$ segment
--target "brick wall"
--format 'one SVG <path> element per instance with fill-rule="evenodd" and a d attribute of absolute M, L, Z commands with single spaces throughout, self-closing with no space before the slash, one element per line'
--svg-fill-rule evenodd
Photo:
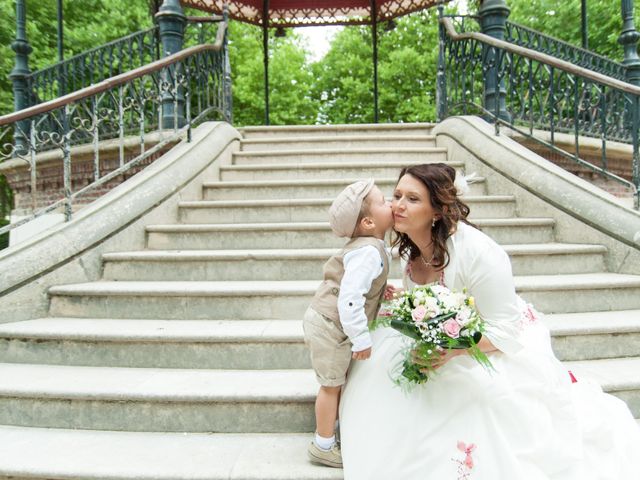
<path fill-rule="evenodd" d="M 532 151 L 557 165 L 615 196 L 622 198 L 633 198 L 633 191 L 624 185 L 613 180 L 608 179 L 597 173 L 538 144 L 532 144 L 525 141 L 519 141 L 525 146 Z M 616 157 L 615 153 L 609 152 L 607 156 L 607 170 L 627 180 L 631 181 L 632 173 L 632 167 L 631 160 L 620 155 Z M 592 153 L 581 153 L 580 158 L 602 168 L 601 155 Z"/>
<path fill-rule="evenodd" d="M 37 166 L 36 189 L 36 208 L 46 207 L 64 198 L 63 171 L 63 164 L 61 159 L 44 161 Z M 4 173 L 6 178 L 14 193 L 15 205 L 13 214 L 23 214 L 31 211 L 32 205 L 31 182 L 30 171 L 26 163 L 24 168 L 18 167 Z M 137 173 L 168 151 L 173 146 L 170 144 L 163 149 L 150 156 L 123 174 L 116 177 L 104 184 L 93 188 L 77 198 L 74 202 L 74 210 L 90 203 L 108 192 L 113 188 Z M 93 155 L 74 155 L 72 150 L 71 167 L 71 182 L 72 192 L 76 192 L 90 184 L 95 180 Z M 101 177 L 119 168 L 119 153 L 117 149 L 110 148 L 100 152 L 99 168 Z M 124 154 L 124 162 L 129 161 L 139 155 L 139 149 L 127 148 Z M 147 149 L 153 146 L 148 144 Z"/>

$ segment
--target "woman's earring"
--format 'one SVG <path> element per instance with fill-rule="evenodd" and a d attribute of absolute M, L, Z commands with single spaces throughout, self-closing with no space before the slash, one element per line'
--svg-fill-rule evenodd
<path fill-rule="evenodd" d="M 436 223 L 436 219 L 433 219 L 432 222 L 432 228 L 434 228 Z"/>

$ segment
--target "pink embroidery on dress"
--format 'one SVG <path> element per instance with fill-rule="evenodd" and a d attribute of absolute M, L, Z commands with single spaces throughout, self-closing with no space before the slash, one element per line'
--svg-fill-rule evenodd
<path fill-rule="evenodd" d="M 535 311 L 530 304 L 527 304 L 524 313 L 525 318 L 526 318 L 529 323 L 533 323 L 537 321 L 538 319 L 537 313 Z"/>
<path fill-rule="evenodd" d="M 471 471 L 474 467 L 474 463 L 471 453 L 476 449 L 476 445 L 472 443 L 467 445 L 463 441 L 458 441 L 457 446 L 458 450 L 465 454 L 464 460 L 458 459 L 452 459 L 458 466 L 458 480 L 466 480 L 470 479 Z"/>
<path fill-rule="evenodd" d="M 518 305 L 521 312 L 520 322 L 522 327 L 524 327 L 535 324 L 539 319 L 539 314 L 531 304 L 527 303 L 522 299 L 518 297 Z"/>

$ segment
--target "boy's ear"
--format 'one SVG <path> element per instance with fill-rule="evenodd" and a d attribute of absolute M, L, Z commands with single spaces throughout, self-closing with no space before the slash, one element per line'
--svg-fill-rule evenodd
<path fill-rule="evenodd" d="M 375 227 L 375 223 L 372 217 L 366 216 L 361 219 L 360 226 L 365 229 L 370 229 Z"/>

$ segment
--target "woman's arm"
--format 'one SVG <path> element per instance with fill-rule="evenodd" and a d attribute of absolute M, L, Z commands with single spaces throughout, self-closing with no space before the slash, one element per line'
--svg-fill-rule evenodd
<path fill-rule="evenodd" d="M 522 346 L 518 339 L 521 329 L 521 314 L 518 307 L 510 261 L 503 249 L 494 243 L 487 243 L 481 247 L 469 250 L 475 251 L 471 258 L 458 258 L 460 271 L 469 296 L 473 296 L 478 312 L 485 322 L 485 331 L 478 345 L 481 350 L 486 353 L 497 351 L 508 353 L 516 353 Z M 437 369 L 458 355 L 467 354 L 467 350 L 450 350 L 442 353 L 441 361 L 436 364 Z"/>
<path fill-rule="evenodd" d="M 480 347 L 488 348 L 492 347 L 506 353 L 514 353 L 522 348 L 519 338 L 521 330 L 521 314 L 518 304 L 510 261 L 505 251 L 492 241 L 481 248 L 469 264 L 462 267 L 463 271 L 468 294 L 474 297 L 476 309 L 485 322 L 484 344 Z"/>

